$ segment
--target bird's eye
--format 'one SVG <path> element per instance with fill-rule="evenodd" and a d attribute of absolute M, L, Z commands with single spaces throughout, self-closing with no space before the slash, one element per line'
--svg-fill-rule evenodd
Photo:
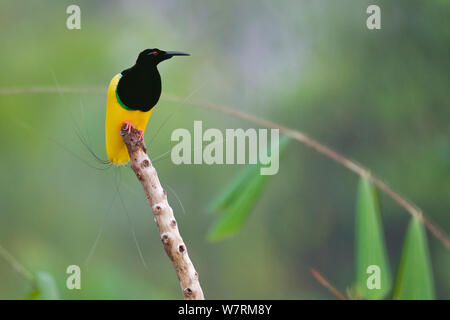
<path fill-rule="evenodd" d="M 157 55 L 158 53 L 159 52 L 155 51 L 154 50 L 153 55 Z"/>

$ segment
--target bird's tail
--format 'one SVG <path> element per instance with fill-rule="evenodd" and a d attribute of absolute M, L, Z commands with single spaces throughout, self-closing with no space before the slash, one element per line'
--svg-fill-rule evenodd
<path fill-rule="evenodd" d="M 67 116 L 71 122 L 73 131 L 81 143 L 91 156 L 94 161 L 96 162 L 96 166 L 90 165 L 89 166 L 99 170 L 106 170 L 112 167 L 112 163 L 108 159 L 104 159 L 97 154 L 94 150 L 90 143 L 89 135 L 84 135 L 74 116 L 68 106 L 69 105 L 65 97 L 62 92 L 54 71 L 52 69 L 52 75 L 59 95 L 65 108 Z M 84 105 L 82 100 L 80 100 L 80 107 L 83 112 L 84 109 Z M 83 160 L 84 163 L 88 163 L 84 158 Z M 82 157 L 78 156 L 76 157 L 80 159 Z M 69 152 L 73 154 L 73 152 Z"/>

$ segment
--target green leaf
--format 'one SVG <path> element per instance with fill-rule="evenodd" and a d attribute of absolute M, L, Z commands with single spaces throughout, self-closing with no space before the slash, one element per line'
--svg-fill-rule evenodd
<path fill-rule="evenodd" d="M 361 177 L 358 187 L 355 228 L 356 256 L 356 282 L 355 289 L 363 298 L 370 299 L 383 299 L 391 289 L 392 285 L 391 275 L 387 253 L 385 245 L 384 235 L 376 189 L 367 178 Z"/>
<path fill-rule="evenodd" d="M 256 164 L 248 167 L 232 181 L 232 182 L 213 202 L 212 208 L 215 210 L 227 209 L 218 219 L 211 228 L 207 236 L 208 241 L 217 241 L 235 234 L 240 230 L 247 219 L 251 210 L 254 206 L 259 198 L 270 176 L 260 174 L 261 163 Z M 289 141 L 289 137 L 283 135 L 280 140 L 279 149 L 280 161 Z"/>
<path fill-rule="evenodd" d="M 257 174 L 245 187 L 237 198 L 233 200 L 226 212 L 218 219 L 211 229 L 207 237 L 211 241 L 221 240 L 222 238 L 236 234 L 241 228 L 245 221 L 246 221 L 251 210 L 256 203 L 267 181 L 269 176 L 265 176 Z"/>
<path fill-rule="evenodd" d="M 59 293 L 54 278 L 48 273 L 39 271 L 35 273 L 35 286 L 29 294 L 27 295 L 26 299 L 31 300 L 55 300 L 59 299 Z"/>
<path fill-rule="evenodd" d="M 250 165 L 227 186 L 212 202 L 210 206 L 210 211 L 218 211 L 223 210 L 229 207 L 235 200 L 245 189 L 250 178 L 258 174 L 259 169 L 259 165 Z"/>
<path fill-rule="evenodd" d="M 435 298 L 433 277 L 430 258 L 425 231 L 422 222 L 417 218 L 413 218 L 409 225 L 396 278 L 393 299 L 400 300 L 398 299 L 410 300 L 414 299 L 431 300 Z"/>

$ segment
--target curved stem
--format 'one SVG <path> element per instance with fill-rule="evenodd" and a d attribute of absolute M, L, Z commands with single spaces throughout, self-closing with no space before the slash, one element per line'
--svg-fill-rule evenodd
<path fill-rule="evenodd" d="M 329 158 L 342 165 L 351 171 L 370 180 L 375 185 L 384 193 L 405 209 L 411 215 L 421 220 L 425 226 L 436 238 L 442 242 L 447 249 L 450 249 L 450 241 L 445 233 L 435 224 L 430 221 L 417 206 L 403 197 L 392 189 L 384 182 L 379 178 L 370 173 L 370 170 L 338 153 L 334 150 L 303 133 L 299 131 L 248 113 L 233 108 L 211 103 L 199 101 L 187 101 L 186 103 L 196 106 L 217 111 L 238 118 L 243 119 L 268 128 L 280 129 L 280 132 L 305 145 L 315 150 L 319 153 Z M 181 99 L 172 95 L 163 96 L 168 100 L 176 102 L 182 101 Z"/>
<path fill-rule="evenodd" d="M 265 127 L 279 129 L 280 132 L 305 145 L 315 150 L 321 154 L 329 158 L 342 165 L 351 171 L 370 180 L 375 185 L 384 193 L 407 211 L 411 216 L 419 218 L 430 232 L 448 249 L 450 249 L 450 241 L 447 235 L 438 226 L 425 216 L 421 209 L 395 191 L 379 178 L 371 174 L 369 170 L 356 162 L 347 158 L 339 153 L 314 139 L 299 131 L 242 111 L 229 107 L 212 103 L 190 100 L 184 101 L 191 105 L 217 111 L 230 116 L 246 120 Z M 29 87 L 20 87 L 0 88 L 0 95 L 28 94 L 37 93 L 51 93 L 64 92 L 71 93 L 88 92 L 105 94 L 106 87 L 62 87 L 58 88 L 50 86 L 31 86 Z M 186 100 L 173 95 L 164 94 L 162 98 L 168 101 L 179 102 Z"/>

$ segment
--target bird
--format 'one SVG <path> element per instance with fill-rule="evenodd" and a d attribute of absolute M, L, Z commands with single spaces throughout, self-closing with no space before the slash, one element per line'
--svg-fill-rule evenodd
<path fill-rule="evenodd" d="M 149 118 L 161 95 L 162 88 L 160 75 L 157 67 L 160 62 L 167 60 L 175 56 L 189 56 L 190 54 L 184 52 L 174 51 L 164 51 L 157 48 L 146 49 L 139 53 L 136 63 L 131 67 L 115 75 L 111 80 L 108 88 L 106 106 L 105 133 L 106 152 L 110 162 L 116 165 L 126 164 L 129 160 L 129 154 L 120 134 L 120 130 L 124 124 L 129 133 L 133 127 L 138 129 L 140 133 L 139 140 L 142 140 Z"/>

